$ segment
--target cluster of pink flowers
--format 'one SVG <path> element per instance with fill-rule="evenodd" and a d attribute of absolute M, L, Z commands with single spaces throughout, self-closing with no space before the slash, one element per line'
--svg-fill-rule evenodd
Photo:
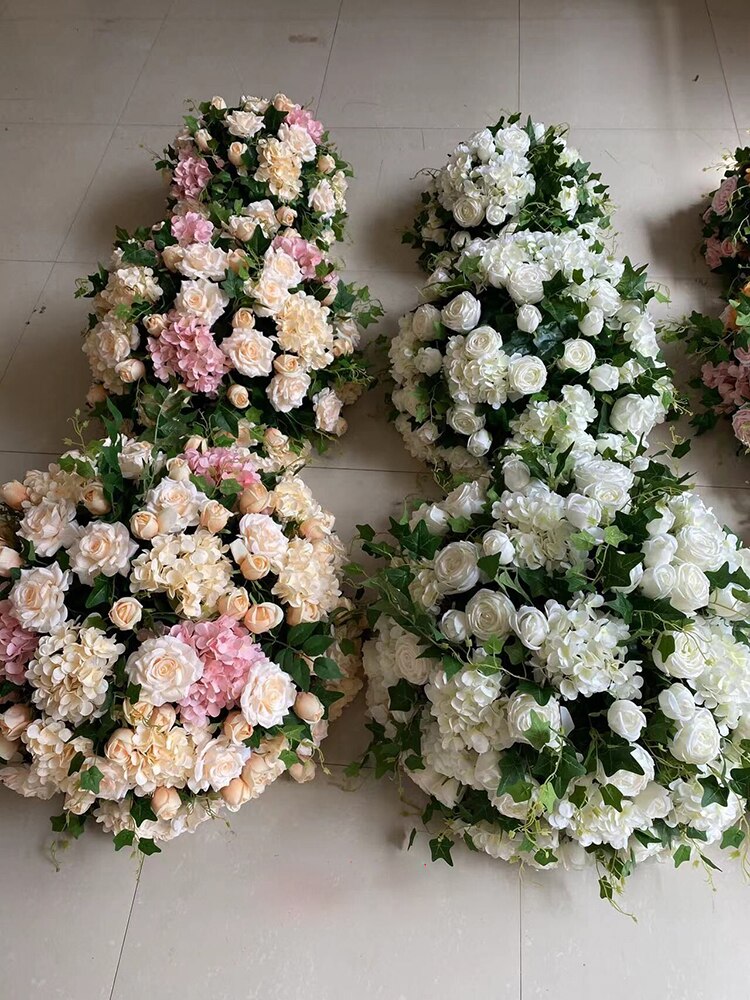
<path fill-rule="evenodd" d="M 195 243 L 209 243 L 214 229 L 213 223 L 196 212 L 187 212 L 184 216 L 176 215 L 171 220 L 171 233 L 183 247 Z"/>
<path fill-rule="evenodd" d="M 325 260 L 325 255 L 314 245 L 300 237 L 279 235 L 273 240 L 272 249 L 279 249 L 293 257 L 300 267 L 303 277 L 310 279 L 316 277 L 316 267 Z"/>
<path fill-rule="evenodd" d="M 0 603 L 0 677 L 19 685 L 23 683 L 25 671 L 37 648 L 39 638 L 22 627 L 13 613 L 11 602 L 3 599 Z"/>
<path fill-rule="evenodd" d="M 738 179 L 736 175 L 732 175 L 724 180 L 712 197 L 711 208 L 715 214 L 721 216 L 725 215 L 728 209 L 732 198 L 738 187 Z"/>
<path fill-rule="evenodd" d="M 174 184 L 178 197 L 190 199 L 198 198 L 207 185 L 211 177 L 211 170 L 206 160 L 202 157 L 188 153 L 180 153 L 180 157 L 173 173 Z"/>
<path fill-rule="evenodd" d="M 723 259 L 736 257 L 738 248 L 734 241 L 730 239 L 719 240 L 716 236 L 710 236 L 705 240 L 704 255 L 705 259 L 708 265 L 712 270 L 720 266 Z"/>
<path fill-rule="evenodd" d="M 193 473 L 203 477 L 217 485 L 224 480 L 236 480 L 244 489 L 261 480 L 255 466 L 255 461 L 252 455 L 245 456 L 238 448 L 213 447 L 202 453 L 196 449 L 187 449 L 184 453 L 184 457 Z"/>
<path fill-rule="evenodd" d="M 180 704 L 181 716 L 184 722 L 203 727 L 210 718 L 216 717 L 225 708 L 233 708 L 238 702 L 252 668 L 268 661 L 261 648 L 246 628 L 229 616 L 222 616 L 214 621 L 188 622 L 173 626 L 168 633 L 192 647 L 204 664 L 204 672 L 200 679 L 191 686 L 186 697 Z"/>
<path fill-rule="evenodd" d="M 289 125 L 298 125 L 305 129 L 310 137 L 316 145 L 320 143 L 324 132 L 324 127 L 322 123 L 314 118 L 310 112 L 298 105 L 288 113 L 285 122 Z"/>
<path fill-rule="evenodd" d="M 717 364 L 705 363 L 701 370 L 701 376 L 704 383 L 707 387 L 717 389 L 723 402 L 716 408 L 723 413 L 728 413 L 750 400 L 750 365 L 737 362 L 724 361 Z"/>
<path fill-rule="evenodd" d="M 183 316 L 173 311 L 167 318 L 168 324 L 158 338 L 148 338 L 148 349 L 153 359 L 155 374 L 162 381 L 167 382 L 171 374 L 177 376 L 191 392 L 205 393 L 208 397 L 216 395 L 223 376 L 231 366 L 228 358 L 217 345 L 210 328 L 196 319 Z"/>

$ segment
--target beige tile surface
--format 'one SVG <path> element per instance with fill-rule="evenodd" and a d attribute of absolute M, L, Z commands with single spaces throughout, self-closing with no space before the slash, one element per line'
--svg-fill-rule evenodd
<path fill-rule="evenodd" d="M 0 377 L 7 367 L 14 352 L 22 337 L 36 302 L 41 294 L 52 268 L 52 263 L 11 261 L 0 261 L 0 301 L 4 303 L 0 323 Z"/>

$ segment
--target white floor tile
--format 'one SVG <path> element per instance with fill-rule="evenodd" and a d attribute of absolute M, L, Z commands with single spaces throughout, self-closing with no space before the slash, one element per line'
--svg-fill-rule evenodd
<path fill-rule="evenodd" d="M 175 127 L 180 124 L 188 101 L 201 102 L 219 93 L 231 104 L 243 94 L 272 95 L 282 88 L 295 100 L 304 104 L 316 102 L 320 93 L 336 19 L 315 19 L 291 17 L 287 19 L 262 20 L 248 19 L 182 19 L 166 22 L 155 43 L 123 116 L 123 123 L 169 124 Z"/>
<path fill-rule="evenodd" d="M 275 18 L 303 17 L 308 19 L 312 17 L 327 17 L 336 18 L 340 5 L 340 0 L 277 0 L 271 5 L 264 0 L 222 0 L 218 4 L 207 5 L 206 0 L 179 0 L 173 4 L 168 16 L 168 21 L 172 23 L 192 18 L 204 19 L 210 11 L 211 19 L 235 21 L 239 19 L 253 20 Z"/>
<path fill-rule="evenodd" d="M 61 802 L 23 799 L 3 787 L 0 791 L 0 840 L 3 846 L 3 897 L 4 901 L 3 946 L 7 958 L 2 979 L 2 995 L 27 1000 L 68 1000 L 109 1000 L 137 878 L 137 864 L 128 856 L 115 854 L 111 841 L 96 830 L 58 854 L 59 872 L 55 868 L 49 852 L 52 839 L 49 817 L 60 811 Z"/>
<path fill-rule="evenodd" d="M 420 17 L 405 19 L 340 19 L 319 110 L 323 120 L 331 126 L 480 127 L 496 116 L 499 108 L 515 109 L 518 101 L 518 18 L 503 18 L 481 21 L 464 20 L 458 11 L 454 19 Z"/>
<path fill-rule="evenodd" d="M 25 326 L 52 268 L 52 263 L 5 261 L 0 261 L 0 300 L 3 304 L 3 310 L 0 322 L 0 377 L 4 371 L 25 330 Z"/>
<path fill-rule="evenodd" d="M 336 127 L 331 131 L 343 157 L 352 164 L 355 174 L 347 194 L 347 201 L 350 218 L 348 230 L 351 245 L 343 249 L 349 268 L 410 271 L 419 278 L 414 250 L 401 242 L 402 233 L 412 222 L 420 206 L 419 199 L 429 180 L 425 171 L 442 165 L 448 155 L 469 132 L 470 128 L 446 129 Z M 490 116 L 496 118 L 500 111 L 496 108 Z"/>
<path fill-rule="evenodd" d="M 362 18 L 371 19 L 398 19 L 424 17 L 427 25 L 437 18 L 469 20 L 479 20 L 499 18 L 517 18 L 519 5 L 518 0 L 466 0 L 459 8 L 454 0 L 409 0 L 408 4 L 400 0 L 380 0 L 376 5 L 368 0 L 342 0 L 342 17 L 348 19 Z"/>
<path fill-rule="evenodd" d="M 705 195 L 717 186 L 724 168 L 720 166 L 722 154 L 737 143 L 735 129 L 706 130 L 610 129 L 572 129 L 571 141 L 610 187 L 615 206 L 614 227 L 620 234 L 617 244 L 618 254 L 627 254 L 637 263 L 647 263 L 651 273 L 704 277 L 708 272 L 699 251 L 702 225 L 700 215 L 705 206 Z"/>
<path fill-rule="evenodd" d="M 620 18 L 626 15 L 649 16 L 656 20 L 671 19 L 688 15 L 693 17 L 705 15 L 706 5 L 704 0 L 628 0 L 627 5 L 618 0 L 520 0 L 521 17 L 530 19 L 545 18 L 566 18 L 589 21 L 603 19 Z"/>
<path fill-rule="evenodd" d="M 71 435 L 69 419 L 77 408 L 82 406 L 90 381 L 87 362 L 81 351 L 81 331 L 85 325 L 89 302 L 84 299 L 74 300 L 75 279 L 93 270 L 93 264 L 56 264 L 0 384 L 0 450 L 58 453 L 64 448 L 63 439 Z"/>
<path fill-rule="evenodd" d="M 55 260 L 110 139 L 113 128 L 105 125 L 17 124 L 0 127 L 0 159 L 3 181 L 0 187 L 0 217 L 3 221 L 0 258 L 23 260 Z"/>
<path fill-rule="evenodd" d="M 162 19 L 172 4 L 172 0 L 128 0 L 128 4 L 123 4 L 117 0 L 4 0 L 4 9 L 1 15 L 8 18 L 42 20 L 57 18 L 151 19 L 158 20 Z"/>
<path fill-rule="evenodd" d="M 388 1000 L 446 1000 L 485 994 L 499 1000 L 519 997 L 518 938 L 518 874 L 465 851 L 453 870 L 441 863 L 432 865 L 423 838 L 407 853 L 402 846 L 414 821 L 392 782 L 367 780 L 357 792 L 339 789 L 341 774 L 297 787 L 283 779 L 233 817 L 230 831 L 220 822 L 204 824 L 194 836 L 178 840 L 144 868 L 112 1000 L 126 1000 L 152 991 L 157 970 L 186 968 L 201 993 L 221 997 L 347 1000 L 352 997 Z M 185 975 L 164 973 L 157 978 L 160 1000 L 182 1000 L 186 995 Z"/>
<path fill-rule="evenodd" d="M 726 871 L 715 876 L 716 892 L 707 884 L 703 872 L 684 865 L 676 871 L 672 862 L 647 864 L 632 877 L 619 905 L 637 918 L 637 923 L 600 900 L 594 871 L 525 873 L 522 882 L 522 1000 L 557 997 L 606 997 L 610 1000 L 705 1000 L 741 1000 L 746 994 L 746 967 L 736 956 L 744 954 L 746 929 L 742 914 L 746 913 L 748 887 L 737 864 L 719 851 L 714 858 Z"/>
<path fill-rule="evenodd" d="M 58 258 L 71 261 L 108 259 L 116 225 L 129 230 L 152 223 L 163 217 L 165 211 L 167 188 L 164 180 L 155 170 L 153 165 L 157 156 L 174 137 L 178 130 L 176 122 L 174 126 L 121 126 L 117 127 L 84 201 L 78 212 Z"/>
<path fill-rule="evenodd" d="M 576 17 L 521 20 L 521 105 L 541 121 L 567 121 L 577 127 L 600 128 L 732 128 L 733 120 L 722 71 L 705 8 L 688 7 L 684 13 L 674 7 L 666 9 L 663 17 L 631 16 L 628 5 L 623 5 L 620 16 L 607 19 L 589 18 L 584 30 Z"/>
<path fill-rule="evenodd" d="M 750 70 L 746 56 L 750 42 L 750 6 L 744 4 L 740 10 L 730 16 L 713 16 L 713 25 L 734 115 L 738 125 L 743 132 L 750 128 Z M 743 134 L 741 138 L 741 145 L 747 145 L 747 136 Z"/>
<path fill-rule="evenodd" d="M 51 122 L 116 123 L 160 27 L 159 20 L 125 20 L 41 18 L 32 20 L 5 20 L 0 35 L 0 122 Z"/>

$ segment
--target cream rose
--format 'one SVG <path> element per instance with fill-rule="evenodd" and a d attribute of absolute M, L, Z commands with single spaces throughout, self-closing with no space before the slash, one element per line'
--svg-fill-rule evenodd
<path fill-rule="evenodd" d="M 216 284 L 204 278 L 183 281 L 175 300 L 175 309 L 183 315 L 192 316 L 203 322 L 207 326 L 211 327 L 223 313 L 229 303 L 229 296 Z"/>
<path fill-rule="evenodd" d="M 514 619 L 515 608 L 507 596 L 498 592 L 487 589 L 481 589 L 472 596 L 466 606 L 466 617 L 471 632 L 481 641 L 487 640 L 494 637 L 502 637 L 510 633 Z"/>
<path fill-rule="evenodd" d="M 474 329 L 479 322 L 481 314 L 481 304 L 477 298 L 468 291 L 464 291 L 452 299 L 447 305 L 442 308 L 440 315 L 443 325 L 457 332 L 466 332 Z"/>
<path fill-rule="evenodd" d="M 240 701 L 243 716 L 251 726 L 260 726 L 267 729 L 282 723 L 286 715 L 295 702 L 297 691 L 291 677 L 272 662 L 266 661 L 253 669 L 247 683 L 242 692 Z"/>
<path fill-rule="evenodd" d="M 277 412 L 286 413 L 301 406 L 305 399 L 311 383 L 311 377 L 304 371 L 299 371 L 293 374 L 276 374 L 268 384 L 266 392 L 272 406 Z"/>
<path fill-rule="evenodd" d="M 109 618 L 116 627 L 123 630 L 132 630 L 142 620 L 143 608 L 139 600 L 133 597 L 124 597 L 116 601 L 112 606 L 109 612 Z"/>
<path fill-rule="evenodd" d="M 221 349 L 229 359 L 236 370 L 247 377 L 255 377 L 269 375 L 272 371 L 274 355 L 274 346 L 272 340 L 255 329 L 240 327 L 234 329 L 233 333 L 222 341 L 220 345 Z"/>
<path fill-rule="evenodd" d="M 547 369 L 541 358 L 533 355 L 513 356 L 510 360 L 508 370 L 509 387 L 514 392 L 529 395 L 540 392 L 547 380 Z"/>
<path fill-rule="evenodd" d="M 130 569 L 131 560 L 138 550 L 138 545 L 131 537 L 127 527 L 119 522 L 113 523 L 93 521 L 82 530 L 69 550 L 70 568 L 79 578 L 81 582 L 89 586 L 93 584 L 94 578 L 101 574 L 110 577 L 117 575 L 127 575 Z"/>
<path fill-rule="evenodd" d="M 280 606 L 272 602 L 263 602 L 263 603 L 251 605 L 242 619 L 247 629 L 254 634 L 262 634 L 275 628 L 284 620 L 284 612 Z"/>
<path fill-rule="evenodd" d="M 437 553 L 434 562 L 434 571 L 438 586 L 445 593 L 459 593 L 471 589 L 479 580 L 479 569 L 477 565 L 478 552 L 477 547 L 474 543 L 465 540 L 450 543 Z"/>
<path fill-rule="evenodd" d="M 589 341 L 583 339 L 565 340 L 562 356 L 559 361 L 560 368 L 564 370 L 572 370 L 579 373 L 583 373 L 589 371 L 596 360 L 596 351 Z"/>
<path fill-rule="evenodd" d="M 71 580 L 71 571 L 63 571 L 58 563 L 49 566 L 22 570 L 19 578 L 14 584 L 9 595 L 15 617 L 24 628 L 39 632 L 51 632 L 67 619 L 68 613 L 65 603 L 65 593 L 69 588 Z"/>

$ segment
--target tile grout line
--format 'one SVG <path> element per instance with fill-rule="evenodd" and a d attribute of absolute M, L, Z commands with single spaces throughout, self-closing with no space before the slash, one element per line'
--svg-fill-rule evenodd
<path fill-rule="evenodd" d="M 142 857 L 137 875 L 127 919 L 119 952 L 111 988 L 108 1000 L 112 1000 L 116 986 L 116 982 L 118 976 L 128 932 L 136 900 L 142 872 L 143 872 L 143 859 Z"/>
<path fill-rule="evenodd" d="M 80 202 L 74 217 L 62 241 L 55 263 L 70 263 L 66 261 L 61 261 L 60 256 L 80 214 L 112 144 L 116 132 L 126 111 L 128 105 L 137 87 L 154 47 L 164 28 L 169 14 L 173 8 L 175 0 L 167 8 L 162 18 L 158 29 L 155 33 L 151 44 L 145 54 L 141 67 L 113 126 L 111 134 L 100 159 Z"/>
<path fill-rule="evenodd" d="M 733 120 L 738 143 L 741 142 L 739 128 L 729 87 L 719 44 L 708 0 L 704 0 L 705 7 L 710 26 L 716 52 L 720 65 L 725 88 Z"/>
<path fill-rule="evenodd" d="M 332 56 L 337 32 L 343 7 L 344 0 L 339 0 L 339 5 L 326 64 L 317 102 L 316 101 L 315 114 L 317 118 L 324 93 L 325 86 Z"/>

